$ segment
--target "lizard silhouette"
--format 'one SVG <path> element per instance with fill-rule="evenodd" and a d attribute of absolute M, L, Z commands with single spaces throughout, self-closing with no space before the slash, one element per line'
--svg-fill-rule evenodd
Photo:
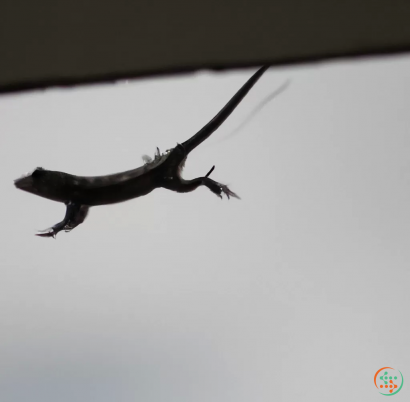
<path fill-rule="evenodd" d="M 143 157 L 145 164 L 135 169 L 119 173 L 96 177 L 79 176 L 57 171 L 51 171 L 38 167 L 33 172 L 15 180 L 15 186 L 19 189 L 66 205 L 66 214 L 62 221 L 43 231 L 39 231 L 36 236 L 56 238 L 57 233 L 63 230 L 69 232 L 84 221 L 91 206 L 105 205 L 122 202 L 145 195 L 157 188 L 163 188 L 181 193 L 190 192 L 202 185 L 206 186 L 215 194 L 221 198 L 223 193 L 228 199 L 231 197 L 240 198 L 226 186 L 209 178 L 215 166 L 204 176 L 189 180 L 182 179 L 181 173 L 189 153 L 216 131 L 235 109 L 263 74 L 270 67 L 266 65 L 260 68 L 236 93 L 211 121 L 189 139 L 161 155 L 158 148 L 153 160 L 147 156 Z"/>

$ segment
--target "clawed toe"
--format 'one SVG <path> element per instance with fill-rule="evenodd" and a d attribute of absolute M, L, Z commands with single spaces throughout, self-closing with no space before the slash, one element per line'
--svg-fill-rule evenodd
<path fill-rule="evenodd" d="M 233 197 L 239 199 L 241 198 L 235 193 L 230 190 L 227 185 L 220 185 L 221 187 L 221 191 L 226 195 L 229 200 L 231 198 L 229 197 Z M 222 199 L 222 196 L 221 197 Z"/>
<path fill-rule="evenodd" d="M 241 198 L 235 193 L 230 190 L 227 185 L 222 184 L 215 181 L 207 177 L 213 171 L 214 167 L 213 167 L 207 175 L 206 177 L 202 178 L 202 184 L 207 186 L 210 190 L 220 198 L 223 199 L 222 194 L 225 194 L 228 199 L 232 198 L 231 197 L 239 199 Z"/>
<path fill-rule="evenodd" d="M 35 235 L 41 237 L 53 237 L 55 240 L 57 233 L 53 228 L 47 228 L 49 229 L 42 230 L 37 232 Z"/>

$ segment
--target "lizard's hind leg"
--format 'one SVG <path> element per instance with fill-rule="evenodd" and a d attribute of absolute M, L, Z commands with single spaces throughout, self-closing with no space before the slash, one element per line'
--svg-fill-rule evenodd
<path fill-rule="evenodd" d="M 211 179 L 209 179 L 210 174 L 212 173 L 215 168 L 215 166 L 213 166 L 210 170 L 205 176 L 202 180 L 202 184 L 208 187 L 208 188 L 222 199 L 222 193 L 226 195 L 229 200 L 231 196 L 235 198 L 240 199 L 240 197 L 229 189 L 227 185 L 224 185 L 215 181 Z"/>
<path fill-rule="evenodd" d="M 232 197 L 239 199 L 241 198 L 238 195 L 230 190 L 227 185 L 222 184 L 213 180 L 208 177 L 214 170 L 215 166 L 213 166 L 209 172 L 203 177 L 196 178 L 191 180 L 185 180 L 181 178 L 177 181 L 173 181 L 166 186 L 165 187 L 171 190 L 183 193 L 193 191 L 200 186 L 203 185 L 207 187 L 215 194 L 222 199 L 222 194 L 225 194 L 228 199 Z"/>
<path fill-rule="evenodd" d="M 222 194 L 225 194 L 229 200 L 231 196 L 240 200 L 240 197 L 229 189 L 228 186 L 215 181 L 209 178 L 209 176 L 214 170 L 215 166 L 213 166 L 209 172 L 203 177 L 196 178 L 191 180 L 184 180 L 179 174 L 175 177 L 171 177 L 166 180 L 161 186 L 169 190 L 174 191 L 181 193 L 186 193 L 191 192 L 195 190 L 202 185 L 207 187 L 215 194 L 222 199 Z"/>

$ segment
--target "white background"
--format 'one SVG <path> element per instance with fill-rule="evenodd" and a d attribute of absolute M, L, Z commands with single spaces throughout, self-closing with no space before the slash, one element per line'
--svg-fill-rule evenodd
<path fill-rule="evenodd" d="M 204 187 L 189 194 L 178 194 L 162 189 L 128 203 L 92 208 L 86 222 L 68 234 L 61 232 L 55 240 L 35 237 L 34 233 L 62 220 L 65 206 L 15 189 L 12 181 L 37 166 L 80 175 L 108 174 L 140 166 L 142 153 L 153 154 L 157 145 L 163 151 L 188 138 L 209 121 L 255 70 L 196 74 L 87 87 L 4 96 L 0 98 L 1 161 L 0 348 L 0 400 L 5 402 L 252 401 L 373 401 L 383 398 L 372 383 L 375 372 L 386 365 L 401 370 L 405 384 L 410 378 L 409 303 L 410 221 L 410 57 L 327 63 L 268 70 L 226 123 L 188 157 L 184 178 L 203 176 L 215 163 L 214 180 L 229 184 L 243 199 L 221 200 Z M 233 136 L 224 140 L 287 79 L 292 79 L 289 87 L 265 106 Z M 407 384 L 394 398 L 398 401 L 410 400 Z"/>

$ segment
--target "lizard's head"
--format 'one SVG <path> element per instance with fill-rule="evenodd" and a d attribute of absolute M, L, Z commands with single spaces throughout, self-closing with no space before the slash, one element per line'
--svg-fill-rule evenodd
<path fill-rule="evenodd" d="M 47 184 L 47 178 L 50 172 L 38 166 L 34 171 L 27 173 L 20 178 L 15 180 L 14 183 L 17 188 L 31 193 L 36 195 L 43 196 L 45 192 L 49 189 L 49 184 Z"/>

